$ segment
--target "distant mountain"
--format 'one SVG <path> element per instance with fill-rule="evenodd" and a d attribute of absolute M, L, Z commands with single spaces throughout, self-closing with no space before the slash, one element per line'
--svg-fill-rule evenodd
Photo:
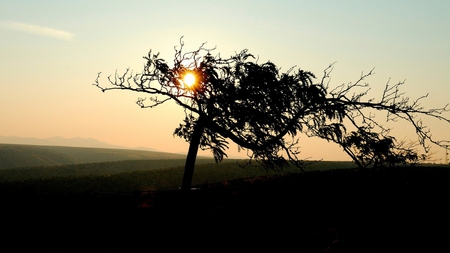
<path fill-rule="evenodd" d="M 82 138 L 78 137 L 72 138 L 65 138 L 57 136 L 49 138 L 29 138 L 13 136 L 0 136 L 0 143 L 7 144 L 35 145 L 57 146 L 76 147 L 102 148 L 125 149 L 145 150 L 150 151 L 158 151 L 150 148 L 141 148 L 143 147 L 136 148 L 132 148 L 115 145 L 110 144 L 91 138 Z"/>

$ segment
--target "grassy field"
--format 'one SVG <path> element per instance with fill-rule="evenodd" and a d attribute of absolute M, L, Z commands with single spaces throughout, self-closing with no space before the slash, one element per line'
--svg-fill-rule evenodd
<path fill-rule="evenodd" d="M 153 160 L 134 160 L 111 162 L 80 164 L 40 167 L 30 167 L 0 170 L 0 193 L 8 194 L 10 192 L 31 191 L 37 194 L 62 193 L 79 193 L 130 192 L 138 190 L 176 190 L 180 185 L 183 174 L 185 159 L 155 159 Z M 235 160 L 229 159 L 219 164 L 215 163 L 212 159 L 198 159 L 193 182 L 194 187 L 210 183 L 211 184 L 237 179 L 241 179 L 290 173 L 301 173 L 300 169 L 294 167 L 286 168 L 281 171 L 267 171 L 258 166 L 249 166 L 243 167 L 245 160 Z M 355 168 L 351 162 L 314 162 L 305 167 L 305 171 L 318 170 L 326 170 L 344 168 Z"/>
<path fill-rule="evenodd" d="M 81 177 L 74 181 L 69 177 L 54 178 L 42 181 L 42 185 L 29 186 L 1 196 L 2 214 L 6 221 L 2 223 L 2 230 L 6 232 L 0 239 L 0 250 L 22 252 L 32 250 L 42 252 L 176 252 L 183 251 L 208 252 L 355 252 L 444 252 L 448 247 L 450 209 L 447 202 L 450 190 L 450 171 L 448 167 L 389 168 L 377 170 L 321 169 L 334 163 L 317 163 L 306 173 L 293 172 L 269 173 L 260 170 L 251 172 L 237 167 L 232 162 L 216 165 L 208 164 L 198 165 L 197 184 L 202 189 L 185 194 L 177 190 L 139 191 L 122 193 L 117 190 L 128 190 L 119 184 L 131 185 L 138 190 L 138 180 L 153 181 L 157 175 L 146 177 L 146 173 L 162 172 L 158 180 L 166 186 L 177 180 L 179 168 L 118 173 L 110 176 Z M 54 188 L 59 180 L 59 192 L 45 192 L 43 187 Z M 101 190 L 114 188 L 115 192 L 95 192 Z M 100 181 L 117 176 L 117 181 Z M 72 191 L 81 187 L 84 191 Z M 73 189 L 64 193 L 63 189 Z M 221 176 L 216 171 L 223 171 Z"/>
<path fill-rule="evenodd" d="M 143 190 L 175 190 L 180 186 L 185 160 L 184 155 L 148 151 L 94 148 L 82 148 L 51 146 L 40 146 L 0 144 L 0 173 L 0 194 L 5 195 L 16 192 L 31 192 L 35 194 L 53 194 L 129 192 Z M 204 184 L 210 184 L 237 179 L 265 176 L 287 173 L 295 173 L 302 172 L 297 168 L 287 168 L 282 171 L 267 171 L 257 166 L 247 166 L 243 168 L 244 160 L 227 159 L 217 165 L 212 158 L 198 157 L 193 183 L 194 187 Z M 351 162 L 312 162 L 304 170 L 324 170 L 355 167 Z M 25 164 L 28 166 L 14 167 Z"/>
<path fill-rule="evenodd" d="M 52 146 L 25 145 L 5 144 L 0 144 L 0 170 L 5 169 L 41 166 L 52 166 L 76 164 L 93 163 L 132 160 L 177 159 L 185 159 L 185 155 L 179 154 L 161 152 L 137 150 L 117 149 L 95 148 L 72 147 Z M 199 157 L 199 159 L 203 159 L 205 157 Z"/>
<path fill-rule="evenodd" d="M 352 162 L 315 162 L 308 165 L 304 172 L 296 168 L 290 168 L 280 171 L 266 171 L 258 167 L 242 167 L 237 164 L 244 161 L 228 159 L 218 165 L 210 159 L 199 159 L 195 170 L 194 187 L 201 189 L 185 194 L 178 190 L 183 172 L 184 159 L 149 159 L 50 166 L 30 167 L 0 170 L 0 208 L 3 219 L 2 228 L 4 234 L 0 239 L 0 251 L 79 252 L 175 252 L 184 251 L 207 252 L 341 252 L 445 252 L 448 246 L 450 220 L 448 215 L 450 211 L 447 201 L 450 195 L 450 166 L 424 165 L 416 167 L 389 168 L 374 170 L 357 170 Z"/>

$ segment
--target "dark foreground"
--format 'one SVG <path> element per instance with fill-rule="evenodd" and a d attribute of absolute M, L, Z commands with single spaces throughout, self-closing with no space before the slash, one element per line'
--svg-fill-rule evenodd
<path fill-rule="evenodd" d="M 246 252 L 408 252 L 412 250 L 426 252 L 449 252 L 450 183 L 450 168 L 404 168 L 378 171 L 359 171 L 345 170 L 296 174 L 251 180 L 240 180 L 212 186 L 184 195 L 179 191 L 144 194 L 116 195 L 34 196 L 32 192 L 3 198 L 0 248 L 1 252 L 24 252 L 29 249 L 36 252 Z"/>

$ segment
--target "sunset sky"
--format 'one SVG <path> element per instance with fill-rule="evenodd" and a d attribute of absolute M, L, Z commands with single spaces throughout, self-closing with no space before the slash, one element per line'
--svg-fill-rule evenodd
<path fill-rule="evenodd" d="M 271 61 L 285 71 L 293 66 L 314 72 L 319 81 L 324 69 L 336 61 L 330 86 L 356 81 L 361 74 L 374 68 L 375 75 L 366 80 L 372 85 L 371 96 L 378 98 L 389 79 L 394 83 L 407 80 L 401 89 L 412 99 L 429 93 L 429 97 L 421 103 L 426 107 L 441 107 L 450 102 L 450 0 L 378 0 L 333 1 L 329 0 L 303 1 L 299 0 L 255 1 L 238 0 L 216 1 L 182 1 L 178 0 L 166 1 L 98 1 L 94 0 L 60 1 L 20 0 L 10 1 L 0 0 L 0 136 L 47 138 L 52 136 L 92 138 L 115 145 L 130 147 L 147 147 L 169 152 L 186 152 L 188 144 L 173 135 L 173 131 L 184 118 L 183 110 L 172 102 L 153 109 L 141 109 L 134 103 L 141 94 L 124 91 L 102 92 L 92 85 L 99 71 L 103 73 L 101 82 L 105 82 L 108 75 L 130 68 L 140 72 L 144 63 L 143 57 L 151 49 L 170 62 L 173 57 L 175 47 L 183 35 L 187 50 L 196 48 L 206 41 L 208 47 L 216 47 L 216 52 L 225 57 L 245 49 L 258 56 L 260 62 Z M 302 137 L 300 141 L 301 157 L 330 160 L 350 160 L 338 147 L 325 142 Z M 424 119 L 436 139 L 450 139 L 449 125 Z M 401 124 L 395 129 L 398 139 L 416 140 L 413 130 Z M 443 149 L 435 148 L 433 159 L 444 160 Z M 231 143 L 229 156 L 245 156 Z"/>

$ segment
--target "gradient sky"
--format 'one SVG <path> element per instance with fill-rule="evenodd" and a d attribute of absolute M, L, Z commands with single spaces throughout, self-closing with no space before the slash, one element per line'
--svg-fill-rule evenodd
<path fill-rule="evenodd" d="M 166 104 L 154 109 L 141 109 L 134 103 L 140 94 L 123 91 L 103 92 L 91 85 L 101 70 L 104 79 L 110 74 L 130 68 L 140 71 L 144 63 L 143 57 L 151 49 L 170 61 L 182 35 L 187 49 L 195 49 L 204 41 L 208 47 L 217 47 L 216 52 L 225 57 L 246 48 L 258 56 L 261 62 L 270 60 L 284 70 L 294 66 L 311 71 L 320 77 L 329 64 L 336 62 L 330 86 L 356 81 L 361 74 L 375 68 L 375 75 L 366 81 L 372 85 L 372 97 L 378 97 L 390 77 L 392 83 L 407 80 L 402 87 L 408 97 L 414 98 L 429 93 L 429 97 L 421 103 L 427 107 L 442 107 L 450 101 L 450 0 L 409 1 L 391 0 L 367 1 L 363 0 L 347 1 L 318 0 L 310 1 L 295 0 L 259 1 L 232 0 L 222 1 L 176 1 L 113 1 L 80 0 L 74 1 L 42 1 L 0 0 L 0 135 L 7 136 L 46 138 L 51 136 L 94 138 L 108 143 L 130 147 L 148 147 L 171 152 L 186 152 L 188 144 L 171 134 L 184 117 L 183 110 L 174 104 Z M 304 158 L 332 160 L 349 160 L 338 147 L 325 142 L 302 137 L 300 147 Z M 449 126 L 438 122 L 430 121 L 429 126 L 437 139 L 450 139 Z M 414 132 L 405 125 L 399 125 L 396 129 L 399 139 L 409 138 L 415 141 Z M 442 149 L 436 148 L 434 158 L 441 161 L 445 157 Z M 239 155 L 236 146 L 231 143 L 229 155 Z"/>

